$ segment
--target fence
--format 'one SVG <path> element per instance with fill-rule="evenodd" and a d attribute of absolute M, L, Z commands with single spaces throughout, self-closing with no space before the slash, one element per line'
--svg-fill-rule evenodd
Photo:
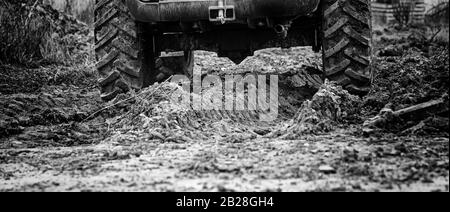
<path fill-rule="evenodd" d="M 390 3 L 382 3 L 377 1 L 373 1 L 372 4 L 372 18 L 374 23 L 378 25 L 388 24 L 391 23 L 396 22 L 396 19 L 394 14 L 395 12 L 395 8 L 394 4 Z M 424 23 L 425 19 L 426 6 L 424 2 L 425 1 L 416 1 L 416 2 L 411 11 L 410 16 L 410 22 L 413 23 Z"/>

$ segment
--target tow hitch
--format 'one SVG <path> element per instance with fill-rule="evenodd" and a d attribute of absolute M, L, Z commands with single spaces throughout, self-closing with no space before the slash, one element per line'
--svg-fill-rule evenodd
<path fill-rule="evenodd" d="M 219 23 L 224 24 L 228 21 L 232 21 L 236 20 L 235 12 L 235 8 L 234 5 L 228 5 L 226 4 L 226 0 L 218 0 L 218 5 L 216 6 L 210 6 L 209 9 L 209 20 L 212 22 L 221 22 Z"/>

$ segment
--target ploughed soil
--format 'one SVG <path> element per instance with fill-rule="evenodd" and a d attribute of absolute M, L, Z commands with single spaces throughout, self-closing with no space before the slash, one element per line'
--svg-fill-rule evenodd
<path fill-rule="evenodd" d="M 156 84 L 142 91 L 122 95 L 108 103 L 100 101 L 93 65 L 86 64 L 73 66 L 57 65 L 31 69 L 18 66 L 1 65 L 0 73 L 0 191 L 449 191 L 448 87 L 449 79 L 448 43 L 430 42 L 410 31 L 399 32 L 392 29 L 377 31 L 374 39 L 376 43 L 374 85 L 372 92 L 363 98 L 350 95 L 339 87 L 321 79 L 320 55 L 305 47 L 288 49 L 269 49 L 260 51 L 239 65 L 208 52 L 196 52 L 195 70 L 207 74 L 277 74 L 279 78 L 279 115 L 275 121 L 263 122 L 253 112 L 239 111 L 194 111 L 169 103 L 169 97 L 175 91 L 186 92 L 176 85 L 168 83 Z M 396 111 L 433 100 L 441 100 L 440 110 L 426 109 L 408 116 L 385 116 L 383 111 Z M 370 121 L 375 117 L 381 118 L 383 124 L 371 125 Z"/>

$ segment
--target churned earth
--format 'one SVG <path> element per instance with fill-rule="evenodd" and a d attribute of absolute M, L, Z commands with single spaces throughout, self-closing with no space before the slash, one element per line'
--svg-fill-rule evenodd
<path fill-rule="evenodd" d="M 167 83 L 156 84 L 142 91 L 125 94 L 108 103 L 101 102 L 95 83 L 97 77 L 91 65 L 73 67 L 57 66 L 31 69 L 1 65 L 0 96 L 0 191 L 445 191 L 449 191 L 448 79 L 448 45 L 411 43 L 411 39 L 395 38 L 379 35 L 375 63 L 376 69 L 373 92 L 363 99 L 349 94 L 338 86 L 321 79 L 320 55 L 308 48 L 276 49 L 261 50 L 238 66 L 209 52 L 196 52 L 195 70 L 204 74 L 277 74 L 279 78 L 279 117 L 273 122 L 260 121 L 254 112 L 238 111 L 195 111 L 168 102 L 172 92 L 185 92 L 175 84 Z M 380 111 L 395 111 L 436 99 L 442 99 L 444 109 L 438 113 L 420 111 L 420 120 L 397 117 L 385 118 L 384 127 L 367 124 L 374 116 L 384 117 Z"/>

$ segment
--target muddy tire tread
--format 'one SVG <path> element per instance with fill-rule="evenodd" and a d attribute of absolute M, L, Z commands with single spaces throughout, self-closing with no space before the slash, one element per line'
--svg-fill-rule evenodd
<path fill-rule="evenodd" d="M 143 85 L 143 76 L 140 59 L 139 50 L 140 50 L 139 41 L 137 38 L 137 26 L 129 13 L 125 10 L 126 6 L 124 0 L 96 0 L 95 9 L 95 36 L 96 40 L 95 47 L 97 61 L 96 68 L 100 76 L 99 83 L 101 91 L 101 96 L 103 100 L 108 101 L 112 99 L 121 93 L 126 92 L 131 89 L 140 89 Z"/>
<path fill-rule="evenodd" d="M 364 95 L 369 92 L 372 75 L 371 59 L 372 49 L 371 33 L 370 0 L 324 0 L 322 5 L 323 13 L 323 57 L 325 77 L 333 81 L 337 82 L 350 92 L 359 95 Z"/>

